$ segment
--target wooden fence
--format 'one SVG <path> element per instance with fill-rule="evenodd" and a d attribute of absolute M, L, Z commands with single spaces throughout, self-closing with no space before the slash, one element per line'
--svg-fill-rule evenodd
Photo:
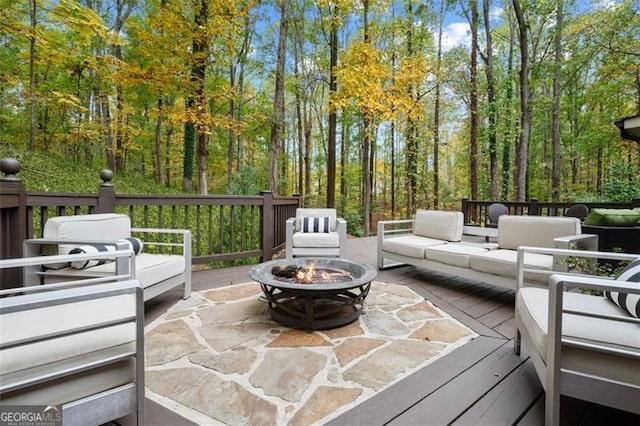
<path fill-rule="evenodd" d="M 59 193 L 27 191 L 18 175 L 21 167 L 19 162 L 13 159 L 2 159 L 0 165 L 0 258 L 22 257 L 22 241 L 27 238 L 42 237 L 43 224 L 52 216 L 117 212 L 126 214 L 131 218 L 132 227 L 188 229 L 192 232 L 193 264 L 223 262 L 227 265 L 236 261 L 254 258 L 258 261 L 271 260 L 274 253 L 283 248 L 285 243 L 285 223 L 288 217 L 295 217 L 295 211 L 299 204 L 299 196 L 279 197 L 266 190 L 257 196 L 143 195 L 118 194 L 112 182 L 113 174 L 110 170 L 104 170 L 99 174 L 102 181 L 96 194 Z"/>
<path fill-rule="evenodd" d="M 541 202 L 537 199 L 533 198 L 525 202 L 499 201 L 482 201 L 463 199 L 461 205 L 465 225 L 485 226 L 488 209 L 491 204 L 498 202 L 503 204 L 508 208 L 509 214 L 516 215 L 558 216 L 564 216 L 569 208 L 577 203 L 574 202 L 561 202 L 557 203 L 549 202 Z M 627 209 L 640 207 L 640 199 L 634 199 L 627 203 L 599 202 L 591 202 L 579 203 L 586 205 L 589 209 L 598 208 Z"/>

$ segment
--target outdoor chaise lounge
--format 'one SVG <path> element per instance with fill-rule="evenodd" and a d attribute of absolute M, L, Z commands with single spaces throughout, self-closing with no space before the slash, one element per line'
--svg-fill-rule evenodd
<path fill-rule="evenodd" d="M 120 275 L 39 286 L 0 290 L 0 405 L 21 406 L 40 406 L 54 421 L 60 414 L 64 425 L 100 425 L 136 412 L 137 425 L 145 425 L 144 346 L 144 312 L 143 291 L 138 281 L 129 279 L 128 270 L 134 263 L 132 252 L 128 250 L 98 254 L 98 259 L 117 257 L 122 268 Z M 42 257 L 0 260 L 0 269 L 30 266 L 47 261 L 67 262 L 88 260 L 96 254 L 54 255 L 46 260 Z"/>
<path fill-rule="evenodd" d="M 100 214 L 53 217 L 44 224 L 43 238 L 25 240 L 24 245 L 24 257 L 40 256 L 46 254 L 67 254 L 73 251 L 95 251 L 99 249 L 127 249 L 132 236 L 151 236 L 155 241 L 146 239 L 134 242 L 141 245 L 141 252 L 135 254 L 135 269 L 132 273 L 132 277 L 139 280 L 144 290 L 145 301 L 178 286 L 182 286 L 184 300 L 191 295 L 191 234 L 188 230 L 132 228 L 130 218 L 123 214 L 108 213 Z M 52 283 L 74 279 L 114 275 L 114 265 L 110 262 L 99 264 L 95 262 L 80 265 L 76 264 L 47 262 L 43 268 L 37 267 L 25 268 L 25 285 L 35 285 Z M 150 247 L 163 249 L 168 254 L 159 254 L 148 252 Z"/>
<path fill-rule="evenodd" d="M 587 251 L 574 251 L 526 247 L 518 249 L 518 285 L 515 314 L 516 332 L 514 341 L 516 353 L 520 354 L 520 341 L 523 340 L 545 391 L 545 423 L 550 426 L 559 424 L 560 394 L 635 413 L 640 414 L 640 310 L 640 255 Z M 633 261 L 615 280 L 593 276 L 583 276 L 572 274 L 555 274 L 550 276 L 548 289 L 524 286 L 523 278 L 526 268 L 524 260 L 527 254 L 570 255 L 574 258 L 629 260 Z M 594 295 L 593 291 L 604 291 L 606 296 Z"/>
<path fill-rule="evenodd" d="M 464 227 L 462 213 L 451 211 L 417 210 L 414 219 L 378 222 L 378 265 L 380 269 L 401 264 L 409 264 L 454 275 L 515 289 L 517 248 L 522 245 L 542 247 L 593 249 L 597 248 L 597 236 L 581 234 L 581 223 L 577 218 L 504 215 L 500 216 L 497 229 Z M 547 271 L 566 271 L 568 264 L 559 256 L 531 253 L 525 257 L 526 266 L 531 269 L 525 275 L 525 281 L 546 287 Z M 463 234 L 488 235 L 477 231 L 488 231 L 497 238 L 497 243 L 471 242 L 463 241 Z M 395 264 L 386 264 L 385 260 L 393 260 Z"/>
<path fill-rule="evenodd" d="M 286 258 L 291 259 L 295 257 L 333 257 L 346 258 L 345 248 L 346 244 L 346 230 L 347 224 L 345 220 L 337 217 L 336 209 L 328 208 L 297 208 L 296 217 L 287 219 L 286 224 Z"/>

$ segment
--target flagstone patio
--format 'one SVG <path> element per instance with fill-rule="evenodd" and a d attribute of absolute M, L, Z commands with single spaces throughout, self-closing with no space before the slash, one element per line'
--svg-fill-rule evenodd
<path fill-rule="evenodd" d="M 258 284 L 252 282 L 196 293 L 188 301 L 181 301 L 146 327 L 147 397 L 198 424 L 283 424 L 300 425 L 323 424 L 428 364 L 475 338 L 477 334 L 430 303 L 405 286 L 374 282 L 365 304 L 365 310 L 357 321 L 337 329 L 311 332 L 286 328 L 271 320 Z"/>

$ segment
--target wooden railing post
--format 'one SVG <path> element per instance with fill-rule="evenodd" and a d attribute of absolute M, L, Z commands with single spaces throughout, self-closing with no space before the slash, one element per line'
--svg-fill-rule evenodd
<path fill-rule="evenodd" d="M 273 256 L 273 248 L 275 239 L 274 234 L 274 216 L 273 193 L 270 191 L 262 191 L 261 194 L 263 198 L 262 211 L 262 256 L 261 261 L 263 262 L 271 260 Z"/>
<path fill-rule="evenodd" d="M 0 259 L 18 258 L 23 256 L 22 243 L 27 238 L 26 213 L 26 191 L 23 183 L 17 175 L 21 168 L 21 164 L 16 159 L 10 158 L 5 158 L 0 161 L 0 170 L 2 174 L 0 178 Z M 0 270 L 0 288 L 5 289 L 23 286 L 21 269 L 12 268 Z"/>
<path fill-rule="evenodd" d="M 528 213 L 528 215 L 539 215 L 539 208 L 538 204 L 539 200 L 536 198 L 531 198 L 529 202 Z"/>
<path fill-rule="evenodd" d="M 97 205 L 94 213 L 111 213 L 115 212 L 115 188 L 112 182 L 113 176 L 113 172 L 108 169 L 103 169 L 100 173 L 101 180 L 103 181 L 99 188 Z"/>
<path fill-rule="evenodd" d="M 462 198 L 461 210 L 463 214 L 463 224 L 466 224 L 470 223 L 469 208 L 468 199 L 466 198 Z"/>

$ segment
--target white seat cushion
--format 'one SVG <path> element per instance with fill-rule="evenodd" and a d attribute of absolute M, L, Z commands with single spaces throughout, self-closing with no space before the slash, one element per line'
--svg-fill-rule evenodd
<path fill-rule="evenodd" d="M 136 270 L 136 274 L 135 278 L 140 281 L 141 287 L 146 288 L 149 286 L 179 275 L 185 272 L 185 257 L 178 255 L 166 255 L 142 253 L 135 257 Z M 56 274 L 62 274 L 73 277 L 112 275 L 115 273 L 115 264 L 113 262 L 79 270 L 71 268 L 66 268 L 56 271 Z M 49 284 L 69 280 L 61 275 L 47 275 L 44 283 Z"/>
<path fill-rule="evenodd" d="M 383 241 L 383 250 L 389 252 L 416 258 L 424 259 L 425 255 L 425 250 L 427 247 L 439 245 L 446 243 L 446 241 L 413 235 L 405 235 L 401 236 L 386 238 Z"/>
<path fill-rule="evenodd" d="M 563 335 L 567 336 L 617 344 L 640 350 L 640 325 L 603 319 L 563 314 Z M 597 352 L 565 347 L 562 356 L 562 365 L 566 368 L 574 368 L 584 372 L 640 385 L 640 361 L 625 357 L 608 355 Z M 516 318 L 526 330 L 534 346 L 530 351 L 536 350 L 545 360 L 547 352 L 548 290 L 534 287 L 524 287 L 519 290 L 516 296 Z M 603 314 L 621 316 L 620 310 L 603 297 L 571 292 L 564 292 L 564 309 L 576 309 Z"/>
<path fill-rule="evenodd" d="M 470 255 L 487 252 L 489 249 L 478 245 L 455 243 L 451 243 L 428 247 L 425 250 L 425 257 L 427 260 L 431 260 L 458 267 L 469 268 L 469 263 Z"/>
<path fill-rule="evenodd" d="M 517 270 L 517 251 L 498 249 L 470 255 L 469 264 L 470 268 L 474 270 L 487 273 L 506 277 L 515 278 Z M 537 269 L 544 271 L 551 271 L 553 266 L 553 256 L 534 253 L 525 253 L 524 263 L 526 268 Z M 535 281 L 547 284 L 549 275 L 548 273 L 539 274 L 534 272 L 525 271 L 525 279 L 528 281 Z"/>
<path fill-rule="evenodd" d="M 337 232 L 321 233 L 315 233 L 295 232 L 292 237 L 293 248 L 299 248 L 303 247 L 308 248 L 335 248 L 339 247 L 339 236 Z"/>

